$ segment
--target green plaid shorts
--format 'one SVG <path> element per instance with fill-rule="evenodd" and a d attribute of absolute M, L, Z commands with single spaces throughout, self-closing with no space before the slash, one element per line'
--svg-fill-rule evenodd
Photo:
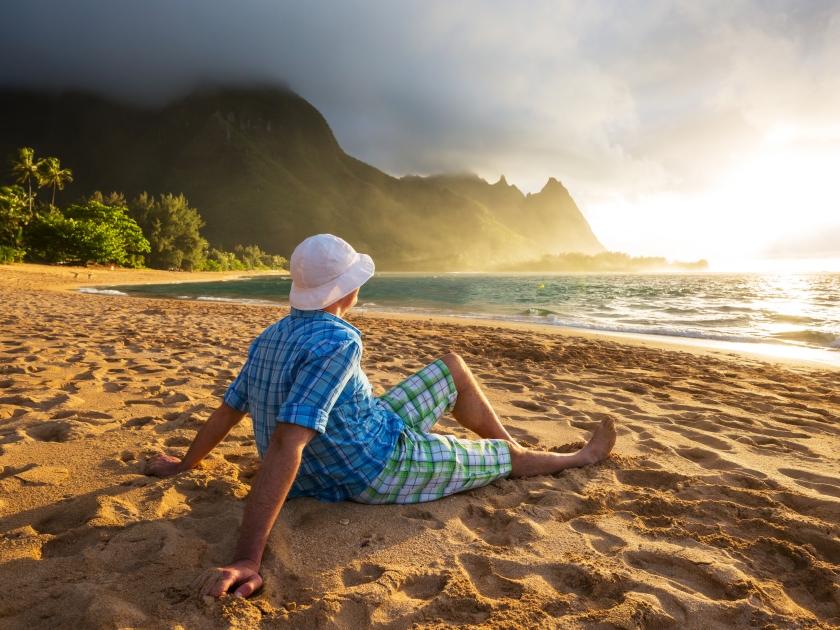
<path fill-rule="evenodd" d="M 401 416 L 406 425 L 382 473 L 354 501 L 367 504 L 412 503 L 432 501 L 452 494 L 486 485 L 500 478 L 507 477 L 511 471 L 511 456 L 507 441 L 486 439 L 473 441 L 428 432 L 441 416 L 453 407 L 457 398 L 457 392 L 449 370 L 443 362 L 436 360 L 379 397 L 379 405 Z"/>

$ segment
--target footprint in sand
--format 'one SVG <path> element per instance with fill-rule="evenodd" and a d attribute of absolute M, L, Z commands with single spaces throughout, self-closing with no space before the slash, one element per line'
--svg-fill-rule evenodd
<path fill-rule="evenodd" d="M 520 565 L 520 571 L 524 571 L 528 574 L 536 574 L 555 591 L 560 602 L 565 602 L 579 608 L 577 600 L 591 610 L 600 610 L 613 607 L 614 602 L 624 600 L 624 595 L 634 584 L 626 577 L 597 568 L 587 563 L 575 562 L 551 562 L 543 564 Z M 508 562 L 503 565 L 496 563 L 496 568 L 505 575 L 513 576 L 514 563 Z M 545 610 L 553 616 L 558 616 L 566 606 L 551 607 Z"/>
<path fill-rule="evenodd" d="M 596 551 L 603 554 L 610 555 L 614 554 L 623 548 L 628 544 L 621 538 L 607 532 L 597 525 L 592 517 L 581 517 L 576 519 L 571 520 L 569 524 L 574 530 L 583 535 L 589 545 Z"/>
<path fill-rule="evenodd" d="M 403 594 L 410 599 L 425 601 L 431 600 L 443 592 L 448 582 L 447 576 L 439 573 L 421 573 L 408 576 L 399 592 Z"/>
<path fill-rule="evenodd" d="M 421 521 L 425 528 L 440 530 L 444 528 L 445 524 L 434 516 L 431 512 L 417 507 L 408 507 L 402 512 L 402 516 L 409 519 Z"/>
<path fill-rule="evenodd" d="M 387 568 L 377 565 L 364 563 L 357 567 L 347 567 L 342 571 L 341 578 L 344 587 L 351 588 L 374 582 L 380 578 L 384 574 Z"/>
<path fill-rule="evenodd" d="M 522 393 L 527 389 L 521 384 L 508 383 L 500 382 L 488 382 L 486 386 L 493 389 L 497 389 L 507 391 L 514 393 Z"/>
<path fill-rule="evenodd" d="M 513 515 L 507 510 L 493 508 L 471 504 L 460 518 L 463 524 L 479 538 L 493 546 L 505 547 L 512 546 L 522 546 L 545 537 L 544 529 L 529 519 L 519 515 Z"/>
<path fill-rule="evenodd" d="M 163 385 L 166 387 L 177 387 L 186 384 L 191 379 L 184 377 L 182 378 L 168 378 L 163 381 Z"/>
<path fill-rule="evenodd" d="M 706 469 L 721 470 L 728 470 L 741 469 L 740 465 L 722 458 L 715 452 L 695 447 L 696 448 L 681 448 L 675 449 L 675 452 L 684 458 Z"/>
<path fill-rule="evenodd" d="M 732 449 L 732 445 L 728 442 L 710 435 L 689 429 L 676 426 L 665 426 L 666 429 L 676 432 L 690 440 L 706 446 L 720 450 L 728 451 Z"/>
<path fill-rule="evenodd" d="M 150 428 L 155 425 L 163 422 L 163 418 L 152 416 L 139 416 L 131 419 L 122 424 L 123 428 L 134 429 Z"/>
<path fill-rule="evenodd" d="M 417 621 L 432 618 L 457 625 L 457 619 L 451 618 L 451 605 L 449 601 L 440 602 L 440 596 L 449 584 L 449 575 L 438 573 L 415 573 L 408 575 L 389 573 L 384 576 L 391 579 L 381 579 L 383 583 L 377 595 L 387 594 L 384 602 L 378 603 L 378 596 L 370 599 L 376 607 L 370 619 L 370 625 L 377 627 L 408 627 Z"/>
<path fill-rule="evenodd" d="M 525 587 L 519 582 L 504 577 L 496 573 L 493 569 L 493 561 L 485 556 L 470 554 L 459 554 L 458 559 L 459 563 L 468 576 L 471 583 L 481 596 L 492 600 L 505 599 L 520 599 L 525 592 Z"/>
<path fill-rule="evenodd" d="M 697 593 L 711 600 L 736 600 L 748 596 L 748 578 L 734 567 L 726 566 L 704 559 L 692 559 L 674 554 L 646 550 L 625 552 L 621 557 L 628 566 L 648 573 L 659 579 L 665 578 L 680 590 Z"/>
<path fill-rule="evenodd" d="M 787 440 L 783 440 L 771 437 L 764 437 L 758 436 L 750 437 L 737 434 L 729 434 L 726 436 L 735 441 L 748 446 L 757 452 L 767 454 L 768 452 L 781 453 L 798 453 L 806 457 L 817 458 L 822 457 L 806 446 Z"/>
<path fill-rule="evenodd" d="M 534 401 L 517 400 L 513 400 L 510 404 L 514 406 L 529 411 L 534 412 L 545 413 L 551 409 Z"/>
<path fill-rule="evenodd" d="M 62 443 L 82 439 L 100 433 L 103 429 L 97 429 L 92 423 L 81 421 L 57 421 L 42 423 L 28 429 L 27 432 L 34 440 L 44 442 L 55 442 Z"/>
<path fill-rule="evenodd" d="M 647 489 L 663 491 L 667 491 L 674 490 L 680 484 L 689 479 L 687 476 L 666 471 L 654 470 L 641 470 L 629 469 L 627 470 L 616 470 L 615 475 L 619 482 L 625 485 Z"/>

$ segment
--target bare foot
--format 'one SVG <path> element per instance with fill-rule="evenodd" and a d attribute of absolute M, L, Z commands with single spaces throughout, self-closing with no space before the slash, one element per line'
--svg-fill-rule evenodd
<path fill-rule="evenodd" d="M 588 464 L 594 464 L 607 458 L 615 444 L 617 435 L 615 426 L 615 422 L 612 417 L 606 416 L 595 429 L 592 437 L 588 443 L 583 447 L 579 453 L 582 458 Z"/>

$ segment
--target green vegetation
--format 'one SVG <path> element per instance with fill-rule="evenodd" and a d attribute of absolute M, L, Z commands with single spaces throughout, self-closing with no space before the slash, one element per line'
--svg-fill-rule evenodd
<path fill-rule="evenodd" d="M 206 258 L 201 264 L 200 270 L 207 271 L 252 270 L 273 270 L 288 269 L 288 260 L 280 255 L 271 255 L 261 251 L 258 247 L 253 245 L 245 247 L 238 245 L 233 252 L 227 252 L 217 249 L 211 249 Z"/>
<path fill-rule="evenodd" d="M 17 157 L 11 159 L 12 173 L 18 183 L 26 183 L 27 191 L 18 185 L 0 187 L 0 263 L 18 262 L 25 258 L 52 263 L 111 263 L 142 267 L 143 260 L 142 253 L 149 251 L 149 244 L 136 222 L 127 215 L 127 208 L 117 205 L 107 205 L 95 200 L 87 200 L 60 210 L 53 204 L 34 206 L 31 180 L 35 179 L 39 187 L 49 186 L 53 187 L 53 202 L 57 190 L 63 190 L 65 183 L 72 181 L 72 171 L 62 168 L 58 158 L 50 157 L 36 161 L 31 147 L 17 150 Z"/>
<path fill-rule="evenodd" d="M 708 269 L 708 263 L 705 259 L 690 263 L 675 261 L 670 263 L 663 257 L 632 257 L 625 253 L 617 252 L 603 252 L 594 256 L 580 253 L 572 253 L 553 256 L 546 256 L 539 260 L 505 267 L 498 270 L 507 271 L 550 272 L 586 271 L 591 272 L 649 272 L 672 271 L 703 271 Z"/>
<path fill-rule="evenodd" d="M 159 269 L 183 269 L 189 271 L 201 268 L 208 243 L 200 234 L 200 229 L 205 225 L 196 209 L 191 207 L 183 195 L 175 196 L 171 194 L 161 195 L 158 200 L 144 192 L 129 205 L 131 215 L 142 229 L 151 246 L 151 252 L 148 257 L 148 266 Z"/>
<path fill-rule="evenodd" d="M 236 256 L 233 252 L 226 252 L 213 248 L 208 254 L 206 259 L 202 262 L 201 271 L 220 271 L 245 270 L 245 266 Z"/>
<path fill-rule="evenodd" d="M 0 264 L 7 264 L 15 262 L 22 262 L 25 252 L 24 250 L 11 247 L 4 245 L 0 245 Z"/>
<path fill-rule="evenodd" d="M 234 251 L 238 259 L 242 261 L 246 269 L 288 269 L 288 260 L 282 256 L 269 254 L 260 250 L 260 248 L 254 245 L 246 246 L 237 245 Z"/>
<path fill-rule="evenodd" d="M 284 269 L 288 263 L 282 256 L 267 254 L 254 245 L 238 246 L 231 252 L 213 249 L 206 258 L 208 243 L 199 233 L 204 224 L 197 210 L 191 207 L 183 195 L 160 195 L 158 200 L 144 192 L 129 204 L 122 193 L 113 192 L 107 197 L 97 190 L 88 198 L 62 209 L 51 204 L 34 206 L 31 184 L 34 177 L 39 186 L 52 186 L 54 201 L 56 191 L 72 180 L 72 171 L 62 168 L 59 159 L 50 157 L 36 161 L 32 148 L 18 149 L 17 157 L 11 160 L 12 172 L 17 182 L 27 184 L 28 191 L 17 185 L 0 187 L 0 264 L 22 261 L 26 258 L 39 262 L 81 264 L 93 263 L 164 269 L 201 270 L 220 270 Z"/>
<path fill-rule="evenodd" d="M 50 207 L 49 212 L 36 216 L 26 229 L 26 244 L 29 255 L 35 260 L 54 263 L 63 262 L 82 264 L 89 262 L 105 264 L 110 263 L 132 266 L 142 266 L 143 260 L 141 254 L 150 250 L 149 243 L 144 237 L 137 223 L 128 217 L 126 208 L 102 205 L 94 200 L 81 205 L 74 205 L 62 210 Z"/>
<path fill-rule="evenodd" d="M 23 229 L 28 223 L 32 216 L 32 211 L 27 206 L 28 199 L 26 192 L 19 186 L 4 186 L 0 188 L 0 245 L 17 250 L 22 250 L 23 236 Z"/>

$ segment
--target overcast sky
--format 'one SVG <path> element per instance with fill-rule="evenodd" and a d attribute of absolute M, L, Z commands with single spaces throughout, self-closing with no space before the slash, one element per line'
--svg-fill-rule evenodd
<path fill-rule="evenodd" d="M 726 1 L 432 2 L 142 0 L 4 1 L 0 5 L 0 84 L 52 89 L 85 88 L 131 101 L 156 104 L 185 93 L 201 82 L 285 81 L 324 114 L 345 151 L 392 174 L 473 171 L 493 182 L 502 174 L 526 192 L 537 192 L 551 175 L 565 183 L 609 249 L 687 259 L 704 256 L 724 267 L 738 259 L 760 257 L 840 257 L 840 199 L 835 182 L 840 172 L 840 2 Z"/>

